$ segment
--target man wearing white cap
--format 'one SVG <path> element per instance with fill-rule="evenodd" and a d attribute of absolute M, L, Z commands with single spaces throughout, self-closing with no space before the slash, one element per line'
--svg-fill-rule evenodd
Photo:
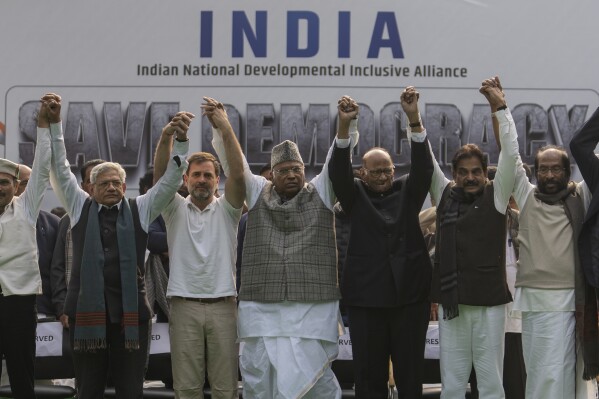
<path fill-rule="evenodd" d="M 244 383 L 244 398 L 341 398 L 340 387 L 330 367 L 331 362 L 337 357 L 340 316 L 338 306 L 340 295 L 337 278 L 333 207 L 335 202 L 335 196 L 328 175 L 329 152 L 321 173 L 309 182 L 305 181 L 304 164 L 296 143 L 285 141 L 273 148 L 271 158 L 273 181 L 252 174 L 244 158 L 244 176 L 249 213 L 243 252 L 238 328 L 239 339 L 244 345 L 240 360 L 240 367 Z M 350 132 L 351 138 L 337 141 L 337 146 L 347 147 L 357 142 L 357 107 L 349 109 L 339 108 L 339 132 Z M 221 136 L 215 131 L 213 145 L 227 175 L 229 170 Z"/>
<path fill-rule="evenodd" d="M 37 142 L 32 172 L 26 190 L 19 196 L 15 195 L 18 187 L 19 169 L 18 165 L 6 159 L 0 159 L 0 246 L 1 250 L 0 258 L 0 353 L 5 356 L 10 384 L 14 397 L 27 399 L 34 398 L 34 373 L 36 318 L 36 295 L 42 293 L 38 262 L 35 227 L 42 200 L 48 184 L 51 154 L 50 147 L 50 135 L 47 129 L 51 123 L 55 123 L 57 115 L 57 99 L 55 95 L 49 94 L 43 97 L 38 118 Z"/>

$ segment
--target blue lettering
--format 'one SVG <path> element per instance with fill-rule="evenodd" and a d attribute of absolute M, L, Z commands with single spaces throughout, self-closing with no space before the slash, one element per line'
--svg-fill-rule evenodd
<path fill-rule="evenodd" d="M 319 50 L 319 19 L 316 13 L 308 11 L 289 11 L 287 17 L 287 57 L 293 58 L 294 57 L 306 58 L 315 56 Z M 305 48 L 301 49 L 299 47 L 299 20 L 305 20 L 307 24 L 307 44 Z"/>
<path fill-rule="evenodd" d="M 204 58 L 208 58 L 212 57 L 212 49 L 213 15 L 212 11 L 202 11 L 200 14 L 200 57 Z"/>
<path fill-rule="evenodd" d="M 340 11 L 339 14 L 338 39 L 338 58 L 349 58 L 350 56 L 351 28 L 351 23 L 350 19 L 351 13 L 347 11 Z"/>
<path fill-rule="evenodd" d="M 380 49 L 384 47 L 390 48 L 394 59 L 404 58 L 399 32 L 394 12 L 378 12 L 372 34 L 370 46 L 368 52 L 367 58 L 378 58 Z M 386 40 L 384 37 L 385 30 L 387 31 L 388 37 Z"/>
<path fill-rule="evenodd" d="M 232 57 L 236 58 L 240 58 L 244 56 L 244 52 L 243 39 L 246 38 L 252 50 L 255 57 L 262 58 L 267 56 L 267 11 L 256 11 L 256 29 L 254 31 L 244 11 L 234 11 L 232 23 Z"/>

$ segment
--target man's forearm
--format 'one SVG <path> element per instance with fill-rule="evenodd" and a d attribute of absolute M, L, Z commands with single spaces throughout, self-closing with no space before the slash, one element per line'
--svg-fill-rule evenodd
<path fill-rule="evenodd" d="M 171 151 L 173 146 L 173 135 L 161 134 L 160 138 L 157 144 L 154 159 L 154 163 L 153 184 L 155 184 L 164 174 L 167 168 Z"/>
<path fill-rule="evenodd" d="M 141 220 L 142 228 L 147 232 L 152 221 L 154 221 L 173 198 L 181 184 L 181 178 L 183 173 L 187 167 L 186 157 L 189 146 L 189 142 L 178 142 L 173 146 L 173 150 L 170 158 L 163 178 L 145 194 L 136 198 Z"/>
<path fill-rule="evenodd" d="M 240 181 L 243 179 L 244 159 L 241 148 L 230 125 L 221 129 L 220 130 L 224 146 L 225 154 L 227 161 L 229 172 L 228 178 L 232 178 Z"/>
<path fill-rule="evenodd" d="M 88 195 L 79 186 L 76 178 L 72 173 L 66 157 L 66 150 L 63 137 L 61 124 L 53 124 L 50 128 L 51 136 L 52 140 L 51 144 L 52 148 L 52 158 L 50 174 L 50 181 L 53 189 L 59 200 L 70 216 L 73 226 L 78 220 L 83 203 Z"/>
<path fill-rule="evenodd" d="M 29 223 L 35 225 L 44 195 L 47 189 L 49 178 L 51 158 L 51 143 L 49 129 L 42 129 L 38 128 L 37 133 L 37 140 L 33 164 L 31 174 L 29 181 L 28 188 L 21 196 L 25 202 L 25 211 L 27 212 Z"/>
<path fill-rule="evenodd" d="M 501 149 L 499 157 L 494 185 L 495 204 L 497 211 L 504 213 L 506 209 L 511 195 L 514 190 L 519 153 L 518 140 L 514 121 L 508 109 L 494 113 L 499 124 L 499 134 Z"/>

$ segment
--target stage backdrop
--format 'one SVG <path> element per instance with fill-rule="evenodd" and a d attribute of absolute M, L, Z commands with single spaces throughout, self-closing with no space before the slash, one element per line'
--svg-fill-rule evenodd
<path fill-rule="evenodd" d="M 269 161 L 271 147 L 284 139 L 297 140 L 310 177 L 319 171 L 336 130 L 336 99 L 348 94 L 360 102 L 360 142 L 354 158 L 355 164 L 370 146 L 383 146 L 391 152 L 399 173 L 406 171 L 410 156 L 405 135 L 406 120 L 398 102 L 400 91 L 409 84 L 420 90 L 422 116 L 437 158 L 445 168 L 456 148 L 469 141 L 481 146 L 495 165 L 498 153 L 492 134 L 489 108 L 477 90 L 483 78 L 500 75 L 517 125 L 523 161 L 531 164 L 535 149 L 547 143 L 565 144 L 599 104 L 599 48 L 595 20 L 599 12 L 599 2 L 588 0 L 570 2 L 547 0 L 489 2 L 473 0 L 281 1 L 129 0 L 66 1 L 11 0 L 0 3 L 0 47 L 2 51 L 0 85 L 0 156 L 31 165 L 35 142 L 35 116 L 38 99 L 49 90 L 63 95 L 63 122 L 69 159 L 75 170 L 85 161 L 97 157 L 122 163 L 128 172 L 129 195 L 135 195 L 138 179 L 151 164 L 156 141 L 165 122 L 180 109 L 198 114 L 191 128 L 191 150 L 211 150 L 211 134 L 207 120 L 200 118 L 202 96 L 212 96 L 225 103 L 250 165 L 256 169 Z M 44 207 L 58 204 L 49 192 Z"/>

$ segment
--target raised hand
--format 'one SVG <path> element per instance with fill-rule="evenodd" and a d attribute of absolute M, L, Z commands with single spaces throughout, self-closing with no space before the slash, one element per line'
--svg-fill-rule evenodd
<path fill-rule="evenodd" d="M 400 97 L 401 104 L 402 108 L 407 115 L 410 116 L 410 114 L 417 114 L 419 111 L 418 107 L 419 93 L 414 86 L 409 86 L 405 88 Z"/>
<path fill-rule="evenodd" d="M 203 97 L 204 101 L 201 107 L 203 110 L 203 115 L 206 115 L 208 119 L 214 128 L 222 128 L 229 125 L 228 117 L 225 109 L 222 103 L 210 97 Z"/>
<path fill-rule="evenodd" d="M 501 83 L 498 76 L 493 77 L 483 81 L 479 90 L 479 92 L 485 96 L 491 107 L 494 113 L 498 108 L 506 105 L 505 96 Z"/>
<path fill-rule="evenodd" d="M 41 98 L 41 102 L 40 109 L 38 116 L 38 127 L 48 128 L 50 124 L 59 123 L 61 120 L 61 96 L 57 94 L 53 93 L 47 93 Z"/>
<path fill-rule="evenodd" d="M 163 134 L 170 136 L 176 134 L 177 138 L 181 139 L 186 138 L 187 132 L 191 123 L 192 119 L 195 118 L 195 115 L 189 112 L 185 111 L 179 111 L 163 129 Z"/>
<path fill-rule="evenodd" d="M 359 106 L 357 102 L 348 96 L 342 96 L 338 101 L 338 113 L 340 121 L 350 121 L 356 118 L 359 112 Z"/>

